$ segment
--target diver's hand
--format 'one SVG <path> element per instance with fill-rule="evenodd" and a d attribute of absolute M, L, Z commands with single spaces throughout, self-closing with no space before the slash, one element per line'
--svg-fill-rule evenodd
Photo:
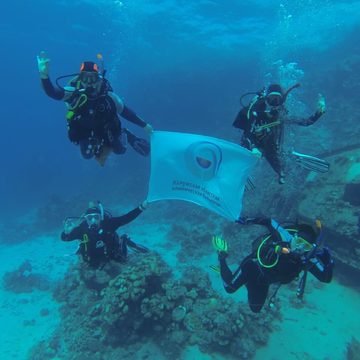
<path fill-rule="evenodd" d="M 146 125 L 144 128 L 145 132 L 146 131 L 150 136 L 151 134 L 154 130 L 152 126 L 153 125 L 147 124 Z"/>
<path fill-rule="evenodd" d="M 39 55 L 37 57 L 38 69 L 40 76 L 41 79 L 47 79 L 49 76 L 49 67 L 50 59 L 49 59 L 44 51 L 41 51 Z"/>
<path fill-rule="evenodd" d="M 318 108 L 317 112 L 321 114 L 324 114 L 326 111 L 326 106 L 325 97 L 323 95 L 319 94 L 318 101 Z"/>
<path fill-rule="evenodd" d="M 64 234 L 68 235 L 76 226 L 72 221 L 65 221 L 64 224 L 64 230 L 63 228 Z"/>
<path fill-rule="evenodd" d="M 240 216 L 235 222 L 241 225 L 246 225 L 248 222 L 248 218 L 246 217 L 242 217 Z"/>
<path fill-rule="evenodd" d="M 219 260 L 223 260 L 227 258 L 228 254 L 227 252 L 223 251 L 219 251 L 218 254 L 218 258 Z"/>
<path fill-rule="evenodd" d="M 245 216 L 240 216 L 235 222 L 241 225 L 247 225 L 256 223 L 256 218 L 253 218 Z"/>
<path fill-rule="evenodd" d="M 146 200 L 145 200 L 139 205 L 139 209 L 142 211 L 146 210 L 146 209 L 148 205 L 148 201 Z"/>
<path fill-rule="evenodd" d="M 262 152 L 256 147 L 254 147 L 251 151 L 257 158 L 261 158 L 262 156 Z"/>

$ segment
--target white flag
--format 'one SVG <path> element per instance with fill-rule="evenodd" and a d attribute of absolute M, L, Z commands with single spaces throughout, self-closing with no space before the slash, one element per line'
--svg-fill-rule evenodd
<path fill-rule="evenodd" d="M 205 207 L 231 220 L 236 220 L 240 215 L 245 184 L 250 172 L 255 164 L 257 159 L 250 151 L 236 144 L 219 139 L 201 135 L 159 131 L 154 131 L 151 137 L 151 172 L 149 188 L 148 201 L 153 201 L 167 199 L 173 199 L 189 201 Z"/>

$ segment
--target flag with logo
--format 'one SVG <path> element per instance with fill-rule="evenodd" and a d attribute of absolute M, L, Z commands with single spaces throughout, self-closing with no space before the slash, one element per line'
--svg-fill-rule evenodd
<path fill-rule="evenodd" d="M 236 144 L 223 140 L 211 137 L 193 134 L 159 131 L 154 131 L 151 137 L 151 172 L 148 197 L 149 202 L 168 199 L 184 200 L 195 203 L 231 220 L 236 220 L 240 215 L 244 190 L 248 177 L 256 162 L 257 158 L 248 150 Z"/>

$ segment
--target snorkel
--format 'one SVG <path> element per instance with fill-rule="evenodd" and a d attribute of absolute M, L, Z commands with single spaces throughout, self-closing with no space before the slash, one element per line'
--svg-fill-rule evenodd
<path fill-rule="evenodd" d="M 65 91 L 74 92 L 76 91 L 76 89 L 72 90 L 68 89 L 64 89 L 66 88 L 60 84 L 59 81 L 63 79 L 73 77 L 74 79 L 79 76 L 80 73 L 74 73 L 72 74 L 60 76 L 56 78 L 55 82 L 57 86 Z"/>
<path fill-rule="evenodd" d="M 97 58 L 100 64 L 100 69 L 101 71 L 99 72 L 102 78 L 105 78 L 106 72 L 106 68 L 105 70 L 103 55 L 100 53 L 98 53 L 97 56 Z"/>
<path fill-rule="evenodd" d="M 99 200 L 98 202 L 98 206 L 100 213 L 101 221 L 105 220 L 104 219 L 104 210 L 103 206 Z"/>
<path fill-rule="evenodd" d="M 283 103 L 285 103 L 288 95 L 291 91 L 301 86 L 301 84 L 299 83 L 295 83 L 295 84 L 288 88 L 285 92 L 283 96 L 284 99 Z"/>
<path fill-rule="evenodd" d="M 244 104 L 243 99 L 247 96 L 251 95 L 255 95 L 255 96 L 250 102 L 250 107 L 254 104 L 259 100 L 263 98 L 266 98 L 267 94 L 266 88 L 264 86 L 260 91 L 256 92 L 249 92 L 245 93 L 240 96 L 240 103 L 242 107 L 248 106 Z M 295 84 L 289 87 L 282 95 L 282 104 L 286 102 L 286 100 L 290 92 L 291 92 L 295 89 L 301 86 L 301 84 L 299 83 L 295 83 Z"/>

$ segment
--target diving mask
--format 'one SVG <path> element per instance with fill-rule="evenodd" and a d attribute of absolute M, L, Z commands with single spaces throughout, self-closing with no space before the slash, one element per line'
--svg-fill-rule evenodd
<path fill-rule="evenodd" d="M 267 104 L 272 107 L 276 107 L 281 106 L 284 102 L 284 98 L 281 92 L 273 91 L 267 94 L 265 99 Z"/>
<path fill-rule="evenodd" d="M 97 72 L 88 72 L 84 71 L 79 74 L 79 79 L 83 86 L 85 87 L 89 87 L 94 86 L 97 82 L 99 78 L 99 76 Z"/>
<path fill-rule="evenodd" d="M 94 227 L 99 227 L 101 220 L 101 214 L 97 213 L 91 213 L 84 215 L 84 218 L 87 223 L 89 228 Z"/>
<path fill-rule="evenodd" d="M 313 247 L 313 245 L 303 238 L 295 234 L 292 239 L 291 242 L 291 250 L 292 252 L 303 253 L 310 251 Z"/>

